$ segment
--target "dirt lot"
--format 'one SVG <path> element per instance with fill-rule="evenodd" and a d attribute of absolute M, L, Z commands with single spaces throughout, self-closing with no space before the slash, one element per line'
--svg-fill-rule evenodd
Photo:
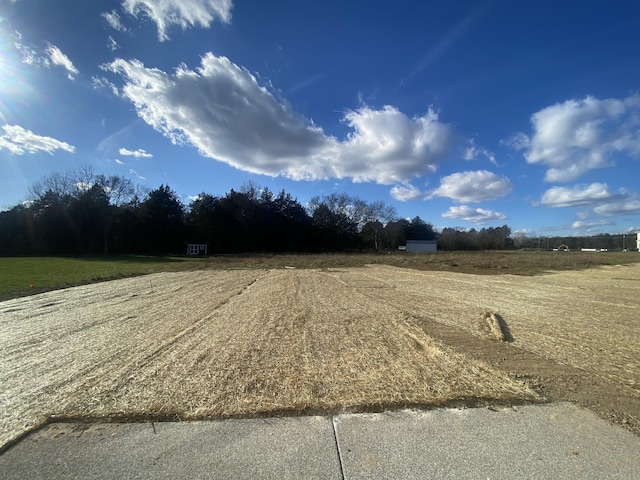
<path fill-rule="evenodd" d="M 388 408 L 413 405 L 492 404 L 531 402 L 546 399 L 575 401 L 640 434 L 640 321 L 640 264 L 532 277 L 469 275 L 445 272 L 427 272 L 387 266 L 319 270 L 207 271 L 164 273 L 74 288 L 0 302 L 0 446 L 50 418 L 179 419 Z M 498 313 L 508 325 L 513 342 L 505 343 L 490 339 L 479 327 L 478 318 L 485 312 Z"/>

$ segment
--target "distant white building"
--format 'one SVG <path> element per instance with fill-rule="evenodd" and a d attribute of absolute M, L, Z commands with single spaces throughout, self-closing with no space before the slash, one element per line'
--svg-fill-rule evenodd
<path fill-rule="evenodd" d="M 437 240 L 406 240 L 406 252 L 437 252 Z"/>
<path fill-rule="evenodd" d="M 640 253 L 640 232 L 638 232 L 637 235 L 637 241 L 636 239 L 637 244 L 636 248 Z"/>

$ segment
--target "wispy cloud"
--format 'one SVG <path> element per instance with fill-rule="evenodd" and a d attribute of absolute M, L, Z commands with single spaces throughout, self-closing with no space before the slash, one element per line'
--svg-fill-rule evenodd
<path fill-rule="evenodd" d="M 493 5 L 496 1 L 485 1 L 480 3 L 432 46 L 419 61 L 411 72 L 402 80 L 402 84 L 406 83 L 419 73 L 433 64 L 447 53 L 469 33 L 472 29 L 482 18 Z"/>
<path fill-rule="evenodd" d="M 121 47 L 120 46 L 112 36 L 109 36 L 108 39 L 107 44 L 107 48 L 111 51 L 113 52 L 119 49 Z"/>
<path fill-rule="evenodd" d="M 54 65 L 63 67 L 67 71 L 67 75 L 70 80 L 74 80 L 75 77 L 79 72 L 67 55 L 64 54 L 59 48 L 49 43 L 45 51 L 46 54 L 49 58 L 50 62 Z"/>
<path fill-rule="evenodd" d="M 133 169 L 129 169 L 129 173 L 133 175 L 138 179 L 142 181 L 146 181 L 146 177 L 140 175 L 137 171 Z"/>
<path fill-rule="evenodd" d="M 31 131 L 17 125 L 8 125 L 6 124 L 1 127 L 5 134 L 0 135 L 0 149 L 6 149 L 11 153 L 17 155 L 22 155 L 25 153 L 32 153 L 45 152 L 52 155 L 55 150 L 63 150 L 72 153 L 75 151 L 75 147 L 67 143 L 51 137 L 36 135 Z"/>
<path fill-rule="evenodd" d="M 580 220 L 573 222 L 571 228 L 578 230 L 589 230 L 595 227 L 613 225 L 615 225 L 615 223 L 609 220 L 603 220 L 589 221 Z"/>
<path fill-rule="evenodd" d="M 595 207 L 594 208 L 594 213 L 605 216 L 613 216 L 640 215 L 640 196 L 632 194 L 628 194 L 616 200 L 604 203 Z"/>
<path fill-rule="evenodd" d="M 21 32 L 15 31 L 13 35 L 14 39 L 14 45 L 21 55 L 23 63 L 36 67 L 42 67 L 49 68 L 53 65 L 63 67 L 67 72 L 67 77 L 72 81 L 80 73 L 68 56 L 61 51 L 59 47 L 47 42 L 47 47 L 41 51 L 30 45 L 23 42 L 23 38 Z"/>
<path fill-rule="evenodd" d="M 109 12 L 102 12 L 101 16 L 111 28 L 115 29 L 114 30 L 123 32 L 127 31 L 126 27 L 122 24 L 120 16 L 116 10 L 113 10 Z"/>
<path fill-rule="evenodd" d="M 138 158 L 151 158 L 154 156 L 143 149 L 131 150 L 129 150 L 125 148 L 120 148 L 119 150 L 119 154 L 125 156 L 132 156 Z"/>
<path fill-rule="evenodd" d="M 41 66 L 48 60 L 42 57 L 33 47 L 27 45 L 23 42 L 23 38 L 21 33 L 15 30 L 14 35 L 14 47 L 18 50 L 22 57 L 22 62 L 29 65 L 36 66 Z"/>
<path fill-rule="evenodd" d="M 115 84 L 114 84 L 104 77 L 92 76 L 91 81 L 92 81 L 92 85 L 94 89 L 106 89 L 112 92 L 116 96 L 120 95 L 119 91 Z"/>
<path fill-rule="evenodd" d="M 331 74 L 332 70 L 330 69 L 323 72 L 313 75 L 298 83 L 294 85 L 287 90 L 288 93 L 294 93 L 305 88 L 310 85 L 317 82 L 317 81 L 321 80 Z"/>
<path fill-rule="evenodd" d="M 232 0 L 122 0 L 122 6 L 125 12 L 137 18 L 149 18 L 157 25 L 159 41 L 170 40 L 167 31 L 171 25 L 178 25 L 183 29 L 199 26 L 207 29 L 214 20 L 218 20 L 224 23 L 230 23 L 233 4 Z"/>
<path fill-rule="evenodd" d="M 470 161 L 475 160 L 479 157 L 482 156 L 488 159 L 492 164 L 497 165 L 495 154 L 483 147 L 476 145 L 475 140 L 472 138 L 468 140 L 468 145 L 465 149 L 463 155 L 464 160 Z"/>

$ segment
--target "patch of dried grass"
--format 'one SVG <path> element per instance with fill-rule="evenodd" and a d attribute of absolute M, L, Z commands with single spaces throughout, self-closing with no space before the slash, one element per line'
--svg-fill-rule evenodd
<path fill-rule="evenodd" d="M 438 405 L 475 399 L 516 400 L 537 400 L 534 392 L 484 364 L 468 359 L 428 337 L 403 311 L 363 294 L 386 288 L 378 279 L 361 280 L 349 272 L 325 272 L 289 269 L 267 272 L 198 272 L 158 275 L 84 287 L 0 304 L 8 315 L 3 334 L 3 364 L 0 374 L 9 403 L 2 403 L 2 444 L 30 423 L 38 422 L 47 415 L 135 418 L 197 418 L 256 415 L 285 412 L 310 412 L 412 405 Z"/>
<path fill-rule="evenodd" d="M 640 263 L 629 265 L 613 265 L 583 271 L 561 272 L 535 277 L 507 275 L 499 276 L 483 276 L 442 272 L 428 272 L 385 266 L 375 266 L 365 269 L 353 269 L 350 274 L 374 279 L 385 283 L 388 287 L 375 290 L 361 289 L 361 292 L 417 318 L 428 318 L 478 335 L 477 317 L 483 311 L 500 312 L 514 334 L 513 345 L 554 361 L 579 368 L 631 389 L 635 395 L 640 395 L 640 343 L 632 340 L 640 336 L 640 324 L 637 320 L 640 298 L 635 280 L 640 278 Z"/>

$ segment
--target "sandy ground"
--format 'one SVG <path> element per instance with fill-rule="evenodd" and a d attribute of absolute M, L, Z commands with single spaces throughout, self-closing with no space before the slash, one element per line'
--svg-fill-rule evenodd
<path fill-rule="evenodd" d="M 640 264 L 532 277 L 467 275 L 442 272 L 424 272 L 385 266 L 337 270 L 205 271 L 158 274 L 80 287 L 0 302 L 0 446 L 53 415 L 75 417 L 203 418 L 225 416 L 440 404 L 478 399 L 499 401 L 536 401 L 539 397 L 494 358 L 483 358 L 484 351 L 506 356 L 523 353 L 533 372 L 537 364 L 564 365 L 584 375 L 587 387 L 595 378 L 611 383 L 629 398 L 624 414 L 633 424 L 640 416 L 640 330 L 637 314 L 640 303 Z M 514 340 L 508 350 L 479 335 L 476 318 L 486 311 L 498 312 L 508 324 Z M 602 387 L 603 399 L 612 390 Z"/>
<path fill-rule="evenodd" d="M 640 273 L 640 264 L 626 266 L 603 267 L 579 272 L 565 272 L 533 277 L 507 275 L 495 276 L 482 276 L 440 272 L 426 272 L 382 266 L 364 270 L 330 274 L 347 285 L 355 287 L 361 286 L 364 293 L 417 319 L 425 317 L 476 334 L 476 318 L 485 311 L 495 311 L 505 319 L 512 333 L 515 346 L 565 364 L 580 367 L 622 383 L 640 393 Z"/>

